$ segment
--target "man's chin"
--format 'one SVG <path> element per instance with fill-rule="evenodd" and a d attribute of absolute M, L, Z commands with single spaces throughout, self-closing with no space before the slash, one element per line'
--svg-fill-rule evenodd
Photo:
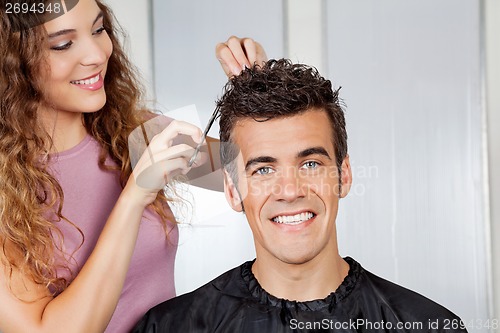
<path fill-rule="evenodd" d="M 286 264 L 293 265 L 302 265 L 307 263 L 311 261 L 314 257 L 315 256 L 309 253 L 287 253 L 287 254 L 280 257 L 280 261 Z"/>

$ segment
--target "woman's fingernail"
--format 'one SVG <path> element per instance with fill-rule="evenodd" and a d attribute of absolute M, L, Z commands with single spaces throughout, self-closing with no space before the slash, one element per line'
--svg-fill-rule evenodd
<path fill-rule="evenodd" d="M 235 75 L 239 75 L 241 71 L 242 70 L 237 67 L 233 67 L 232 70 L 233 74 Z"/>

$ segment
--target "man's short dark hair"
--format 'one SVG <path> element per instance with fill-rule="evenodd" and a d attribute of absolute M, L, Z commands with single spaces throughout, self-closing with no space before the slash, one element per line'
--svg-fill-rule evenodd
<path fill-rule="evenodd" d="M 239 150 L 235 146 L 231 136 L 233 129 L 240 120 L 251 118 L 257 121 L 263 121 L 297 115 L 312 108 L 323 110 L 328 114 L 332 127 L 333 142 L 337 166 L 340 174 L 342 163 L 347 154 L 347 135 L 343 110 L 339 104 L 338 93 L 339 89 L 333 91 L 331 82 L 320 75 L 316 68 L 302 64 L 294 64 L 288 59 L 275 60 L 271 59 L 262 66 L 256 65 L 246 69 L 238 76 L 233 77 L 224 87 L 224 95 L 216 102 L 221 114 L 220 120 L 221 162 L 225 169 L 231 174 L 233 181 L 237 181 L 233 162 L 236 158 Z"/>

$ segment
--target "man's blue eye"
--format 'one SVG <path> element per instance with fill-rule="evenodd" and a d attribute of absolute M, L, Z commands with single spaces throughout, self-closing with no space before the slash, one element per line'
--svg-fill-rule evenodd
<path fill-rule="evenodd" d="M 309 161 L 305 163 L 304 162 L 303 167 L 304 167 L 308 169 L 313 169 L 318 167 L 319 165 L 319 163 L 314 161 Z"/>
<path fill-rule="evenodd" d="M 258 169 L 254 172 L 257 174 L 262 175 L 267 175 L 271 173 L 272 173 L 272 169 L 269 167 L 263 167 Z"/>

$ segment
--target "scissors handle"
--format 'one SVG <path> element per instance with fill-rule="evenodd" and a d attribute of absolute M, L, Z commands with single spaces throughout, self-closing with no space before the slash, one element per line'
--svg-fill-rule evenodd
<path fill-rule="evenodd" d="M 203 140 L 199 143 L 195 149 L 195 150 L 192 156 L 188 162 L 188 167 L 191 167 L 193 164 L 200 150 L 205 139 L 203 136 Z"/>

